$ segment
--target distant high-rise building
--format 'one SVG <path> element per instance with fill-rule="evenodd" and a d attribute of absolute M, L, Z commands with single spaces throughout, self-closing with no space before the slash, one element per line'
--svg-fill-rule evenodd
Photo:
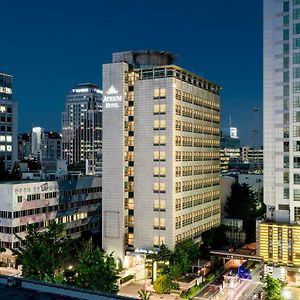
<path fill-rule="evenodd" d="M 36 158 L 40 159 L 41 151 L 42 136 L 43 132 L 43 128 L 39 127 L 34 127 L 32 128 L 31 137 L 31 154 L 35 156 Z"/>
<path fill-rule="evenodd" d="M 81 163 L 85 164 L 88 159 L 88 166 L 94 166 L 95 169 L 97 153 L 102 146 L 102 91 L 94 84 L 86 83 L 88 84 L 79 84 L 71 90 L 67 98 L 65 112 L 62 113 L 62 158 L 66 160 L 70 164 L 75 165 Z"/>
<path fill-rule="evenodd" d="M 223 128 L 221 132 L 220 155 L 220 162 L 221 172 L 223 173 L 227 173 L 231 171 L 239 171 L 239 165 L 241 161 L 240 154 L 240 139 L 237 134 L 237 128 L 233 127 L 228 127 L 230 128 Z"/>
<path fill-rule="evenodd" d="M 12 168 L 13 164 L 17 159 L 17 152 L 18 154 L 17 145 L 17 102 L 13 100 L 12 79 L 13 79 L 11 75 L 0 73 L 0 158 L 4 160 L 6 169 Z"/>
<path fill-rule="evenodd" d="M 266 264 L 265 271 L 276 275 L 280 274 L 281 279 L 292 278 L 299 284 L 300 280 L 299 268 L 300 264 L 300 165 L 300 22 L 300 0 L 288 1 L 264 0 L 264 201 L 266 205 L 266 218 L 259 226 L 259 238 L 258 244 L 259 254 L 263 257 Z"/>
<path fill-rule="evenodd" d="M 22 160 L 29 157 L 31 153 L 31 135 L 27 133 L 22 133 L 24 134 L 18 134 L 18 160 Z"/>
<path fill-rule="evenodd" d="M 31 155 L 41 162 L 45 160 L 50 160 L 54 161 L 60 159 L 61 159 L 61 137 L 58 133 L 51 131 L 44 131 L 44 129 L 40 127 L 33 127 L 31 134 Z"/>
<path fill-rule="evenodd" d="M 172 54 L 164 52 L 131 52 L 113 53 L 113 62 L 103 65 L 103 179 L 103 248 L 111 252 L 126 265 L 133 261 L 134 253 L 152 251 L 164 244 L 173 249 L 177 243 L 187 239 L 200 240 L 202 233 L 220 224 L 220 169 L 219 154 L 220 86 L 173 64 Z M 125 256 L 128 250 L 132 256 Z"/>

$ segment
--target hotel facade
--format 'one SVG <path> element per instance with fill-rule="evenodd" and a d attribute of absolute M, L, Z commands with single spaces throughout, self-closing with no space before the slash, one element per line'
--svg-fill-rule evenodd
<path fill-rule="evenodd" d="M 130 51 L 113 54 L 113 62 L 103 65 L 103 202 L 102 244 L 105 251 L 114 252 L 115 258 L 124 262 L 125 266 L 131 263 L 135 253 L 154 251 L 159 249 L 160 245 L 165 244 L 172 249 L 178 242 L 188 239 L 200 240 L 202 232 L 220 224 L 220 191 L 219 180 L 220 164 L 219 160 L 220 120 L 220 86 L 172 64 L 173 56 L 166 52 Z"/>
<path fill-rule="evenodd" d="M 264 201 L 267 207 L 266 218 L 260 221 L 259 228 L 259 253 L 265 261 L 265 271 L 283 280 L 287 279 L 296 282 L 300 282 L 299 270 L 300 264 L 300 228 L 299 224 L 300 220 L 300 0 L 292 0 L 288 1 L 264 0 Z"/>

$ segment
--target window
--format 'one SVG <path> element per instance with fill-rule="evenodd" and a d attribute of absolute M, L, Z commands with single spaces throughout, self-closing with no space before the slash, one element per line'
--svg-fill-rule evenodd
<path fill-rule="evenodd" d="M 18 204 L 19 203 L 22 202 L 22 196 L 18 196 L 17 199 Z"/>
<path fill-rule="evenodd" d="M 300 4 L 300 0 L 293 0 L 293 4 L 295 5 L 299 5 Z"/>
<path fill-rule="evenodd" d="M 166 127 L 166 121 L 164 120 L 154 120 L 154 129 L 165 129 Z"/>
<path fill-rule="evenodd" d="M 300 126 L 294 126 L 293 129 L 293 136 L 296 137 L 300 137 Z"/>
<path fill-rule="evenodd" d="M 300 107 L 300 96 L 294 96 L 293 101 L 293 107 L 296 108 Z"/>
<path fill-rule="evenodd" d="M 288 54 L 289 52 L 289 44 L 283 44 L 283 52 L 284 54 Z"/>
<path fill-rule="evenodd" d="M 293 78 L 300 78 L 300 67 L 297 67 L 293 69 Z"/>
<path fill-rule="evenodd" d="M 293 116 L 293 121 L 296 122 L 300 122 L 300 111 L 294 111 Z"/>
<path fill-rule="evenodd" d="M 284 57 L 283 60 L 283 68 L 289 68 L 289 58 L 288 57 Z"/>
<path fill-rule="evenodd" d="M 165 200 L 157 199 L 155 200 L 154 201 L 154 210 L 166 211 L 165 210 Z"/>
<path fill-rule="evenodd" d="M 164 104 L 155 104 L 154 107 L 154 114 L 165 114 L 166 112 L 166 105 Z"/>
<path fill-rule="evenodd" d="M 287 1 L 285 2 L 283 2 L 283 12 L 289 12 L 289 2 Z"/>
<path fill-rule="evenodd" d="M 154 151 L 154 160 L 157 161 L 165 161 L 166 159 L 166 155 L 165 151 Z"/>
<path fill-rule="evenodd" d="M 154 167 L 154 176 L 157 177 L 165 177 L 166 175 L 166 167 Z"/>
<path fill-rule="evenodd" d="M 293 33 L 296 34 L 300 34 L 300 23 L 296 23 L 298 24 L 294 24 L 293 27 Z"/>
<path fill-rule="evenodd" d="M 300 174 L 294 174 L 294 184 L 300 184 Z"/>
<path fill-rule="evenodd" d="M 283 40 L 289 40 L 289 31 L 290 30 L 287 29 L 283 30 Z"/>
<path fill-rule="evenodd" d="M 300 9 L 298 8 L 297 8 L 293 10 L 293 19 L 295 20 L 300 19 Z"/>
<path fill-rule="evenodd" d="M 159 136 L 154 136 L 154 137 L 153 141 L 154 145 L 165 145 L 166 143 L 166 136 L 161 136 L 161 135 Z"/>
<path fill-rule="evenodd" d="M 289 82 L 289 73 L 290 72 L 287 71 L 283 72 L 283 82 Z"/>
<path fill-rule="evenodd" d="M 288 172 L 284 172 L 284 183 L 289 183 L 289 173 Z"/>
<path fill-rule="evenodd" d="M 154 93 L 153 95 L 154 99 L 157 99 L 166 98 L 166 92 L 165 88 L 157 88 L 159 89 L 154 89 Z"/>
<path fill-rule="evenodd" d="M 289 96 L 289 86 L 288 85 L 284 85 L 283 88 L 283 96 Z"/>
<path fill-rule="evenodd" d="M 294 53 L 293 56 L 293 64 L 299 64 L 300 62 L 300 53 Z"/>
<path fill-rule="evenodd" d="M 287 15 L 285 16 L 283 16 L 283 26 L 289 26 L 289 16 Z"/>
<path fill-rule="evenodd" d="M 299 222 L 300 220 L 300 207 L 294 207 L 294 218 L 296 222 Z"/>
<path fill-rule="evenodd" d="M 284 168 L 289 168 L 289 156 L 284 156 Z"/>
<path fill-rule="evenodd" d="M 154 192 L 163 193 L 167 192 L 166 191 L 166 184 L 161 182 L 157 182 L 153 184 L 153 188 Z"/>
<path fill-rule="evenodd" d="M 294 157 L 294 168 L 300 168 L 300 157 Z"/>
<path fill-rule="evenodd" d="M 293 150 L 296 151 L 300 151 L 300 141 L 294 141 L 293 144 Z"/>
<path fill-rule="evenodd" d="M 300 201 L 300 189 L 294 189 L 294 201 Z"/>
<path fill-rule="evenodd" d="M 293 41 L 293 49 L 300 49 L 300 38 L 294 38 Z"/>
<path fill-rule="evenodd" d="M 284 113 L 283 116 L 283 122 L 284 124 L 288 124 L 289 122 L 289 113 Z"/>
<path fill-rule="evenodd" d="M 284 188 L 284 199 L 289 199 L 289 188 Z"/>
<path fill-rule="evenodd" d="M 294 82 L 293 85 L 293 92 L 295 93 L 299 93 L 300 91 L 300 82 Z"/>

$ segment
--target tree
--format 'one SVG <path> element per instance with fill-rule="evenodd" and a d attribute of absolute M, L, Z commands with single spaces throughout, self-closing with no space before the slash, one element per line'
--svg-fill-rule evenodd
<path fill-rule="evenodd" d="M 155 290 L 158 294 L 167 294 L 171 292 L 171 290 L 176 289 L 178 286 L 179 285 L 174 282 L 173 282 L 170 276 L 165 274 L 159 274 L 153 286 Z"/>
<path fill-rule="evenodd" d="M 201 254 L 203 258 L 209 259 L 210 255 L 210 250 L 213 249 L 219 249 L 223 246 L 228 244 L 228 240 L 226 236 L 226 226 L 222 225 L 220 225 L 220 226 L 212 228 L 209 230 L 202 233 L 202 239 L 203 243 L 200 248 Z"/>
<path fill-rule="evenodd" d="M 23 265 L 23 276 L 26 278 L 36 279 L 37 280 L 55 282 L 55 278 L 62 266 L 64 262 L 68 257 L 69 251 L 70 239 L 64 235 L 64 225 L 53 222 L 43 231 L 39 231 L 33 224 L 27 225 L 27 236 L 23 239 L 17 236 L 20 241 L 22 246 L 14 251 L 17 254 Z"/>
<path fill-rule="evenodd" d="M 88 288 L 94 290 L 112 293 L 116 293 L 118 291 L 117 282 L 118 277 L 117 275 L 116 266 L 112 254 L 107 254 L 98 247 L 93 249 L 91 241 L 87 241 L 83 246 L 79 253 L 78 258 L 79 262 L 76 268 L 78 275 L 75 279 L 75 286 L 82 288 Z"/>
<path fill-rule="evenodd" d="M 262 199 L 259 200 L 257 196 L 251 189 L 250 186 L 244 183 L 242 185 L 236 182 L 231 186 L 231 193 L 226 202 L 225 207 L 225 211 L 228 217 L 231 218 L 242 219 L 247 236 L 247 241 L 253 241 L 255 238 L 255 219 L 265 212 L 265 207 L 262 202 Z"/>
<path fill-rule="evenodd" d="M 265 296 L 267 300 L 280 300 L 282 299 L 281 294 L 282 290 L 282 286 L 281 282 L 277 279 L 269 275 L 267 275 L 264 280 L 264 284 L 265 284 L 264 288 L 263 288 Z"/>

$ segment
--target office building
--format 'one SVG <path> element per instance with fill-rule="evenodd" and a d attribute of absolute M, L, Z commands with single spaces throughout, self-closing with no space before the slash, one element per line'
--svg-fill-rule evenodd
<path fill-rule="evenodd" d="M 267 207 L 266 219 L 259 222 L 259 252 L 266 264 L 266 272 L 280 275 L 281 279 L 289 278 L 293 281 L 299 282 L 300 253 L 299 236 L 300 229 L 299 225 L 300 219 L 300 95 L 300 0 L 287 1 L 264 0 L 264 201 Z"/>
<path fill-rule="evenodd" d="M 9 249 L 15 248 L 19 246 L 19 241 L 15 235 L 16 234 L 23 238 L 25 237 L 27 224 L 34 224 L 40 229 L 44 228 L 52 221 L 64 224 L 67 234 L 74 238 L 97 235 L 97 242 L 101 242 L 100 230 L 101 226 L 101 177 L 87 176 L 86 177 L 72 178 L 50 181 L 28 181 L 6 182 L 0 184 L 0 246 Z"/>
<path fill-rule="evenodd" d="M 12 80 L 13 80 L 12 76 L 6 74 L 0 73 L 0 159 L 4 159 L 6 169 L 11 169 L 14 163 L 17 159 L 18 148 L 17 147 L 17 102 L 13 100 Z"/>
<path fill-rule="evenodd" d="M 219 178 L 220 164 L 219 157 L 220 86 L 173 64 L 173 56 L 167 52 L 131 51 L 114 53 L 112 63 L 103 65 L 103 223 L 103 248 L 109 252 L 113 251 L 116 258 L 124 261 L 125 266 L 134 262 L 134 253 L 151 251 L 159 249 L 160 245 L 165 244 L 172 249 L 177 243 L 186 239 L 200 240 L 202 232 L 220 224 L 220 195 Z"/>
<path fill-rule="evenodd" d="M 85 169 L 86 162 L 88 159 L 88 165 L 95 167 L 96 156 L 102 146 L 102 91 L 94 84 L 86 83 L 88 84 L 79 84 L 71 90 L 68 96 L 65 108 L 65 112 L 62 113 L 62 158 L 66 160 L 69 165 L 77 165 L 81 164 Z"/>

